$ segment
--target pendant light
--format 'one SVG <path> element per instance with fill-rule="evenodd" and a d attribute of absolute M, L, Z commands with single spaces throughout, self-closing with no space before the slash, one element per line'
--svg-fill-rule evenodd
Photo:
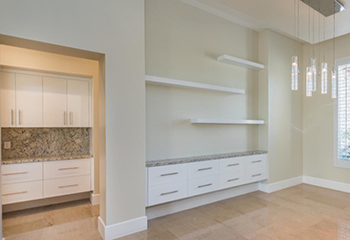
<path fill-rule="evenodd" d="M 312 76 L 313 74 L 312 69 L 311 67 L 307 67 L 306 70 L 306 95 L 307 97 L 311 97 L 312 95 L 312 89 L 313 85 L 312 80 Z"/>
<path fill-rule="evenodd" d="M 314 12 L 313 10 L 312 19 L 313 24 L 312 31 L 312 55 L 311 62 L 312 80 L 312 90 L 314 93 L 317 89 L 317 59 L 315 57 L 315 46 L 314 48 L 315 41 L 314 40 L 315 36 L 315 30 L 314 32 L 315 26 L 315 19 Z"/>
<path fill-rule="evenodd" d="M 325 60 L 325 49 L 323 49 L 323 61 L 321 65 L 321 94 L 327 94 L 328 90 L 328 65 L 326 61 Z M 323 39 L 325 42 L 325 33 L 326 29 L 325 24 L 325 16 L 323 19 L 324 24 L 324 28 L 323 35 L 324 33 Z"/>
<path fill-rule="evenodd" d="M 297 57 L 297 39 L 300 39 L 299 38 L 299 0 L 294 0 L 294 33 L 296 38 L 297 38 L 295 41 L 295 54 L 292 58 L 292 62 L 291 79 L 291 88 L 293 91 L 297 91 L 298 90 L 299 74 L 298 55 Z M 298 14 L 297 20 L 296 19 L 296 15 Z"/>
<path fill-rule="evenodd" d="M 333 99 L 337 98 L 337 73 L 336 69 L 335 54 L 335 48 L 336 28 L 336 17 L 334 13 L 333 18 L 333 64 L 332 77 L 331 81 L 332 93 L 332 97 Z M 336 7 L 334 3 L 334 5 L 334 10 Z"/>

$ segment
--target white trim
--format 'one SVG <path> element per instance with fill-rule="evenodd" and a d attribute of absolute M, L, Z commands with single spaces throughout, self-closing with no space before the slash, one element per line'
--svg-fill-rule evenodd
<path fill-rule="evenodd" d="M 298 185 L 303 183 L 303 176 L 298 176 L 300 177 L 297 177 L 281 181 L 269 184 L 260 182 L 259 185 L 259 190 L 266 193 L 270 193 L 285 189 L 291 187 Z"/>
<path fill-rule="evenodd" d="M 208 204 L 238 196 L 257 191 L 259 190 L 259 183 L 254 183 L 245 185 L 224 190 L 194 197 L 188 198 L 182 200 L 171 202 L 164 204 L 146 208 L 146 214 L 148 219 L 152 219 L 167 215 L 197 207 Z"/>
<path fill-rule="evenodd" d="M 93 192 L 91 192 L 90 195 L 90 201 L 92 205 L 99 205 L 100 203 L 100 194 L 93 194 Z"/>
<path fill-rule="evenodd" d="M 265 66 L 262 64 L 243 59 L 228 55 L 224 54 L 226 55 L 222 55 L 217 58 L 217 61 L 237 66 L 255 70 L 261 70 L 265 69 Z"/>
<path fill-rule="evenodd" d="M 192 124 L 223 124 L 228 125 L 226 124 L 244 125 L 263 125 L 265 121 L 261 120 L 244 120 L 226 119 L 210 119 L 196 118 L 192 118 L 191 121 Z"/>
<path fill-rule="evenodd" d="M 146 216 L 142 216 L 144 217 L 137 218 L 123 222 L 111 225 L 106 226 L 101 217 L 98 218 L 98 228 L 99 232 L 104 240 L 111 240 L 119 238 L 135 233 L 142 231 L 147 230 L 147 221 L 148 221 Z"/>
<path fill-rule="evenodd" d="M 308 176 L 304 176 L 303 178 L 303 182 L 306 184 L 325 188 L 339 191 L 343 192 L 350 193 L 350 184 L 329 180 L 318 178 Z"/>

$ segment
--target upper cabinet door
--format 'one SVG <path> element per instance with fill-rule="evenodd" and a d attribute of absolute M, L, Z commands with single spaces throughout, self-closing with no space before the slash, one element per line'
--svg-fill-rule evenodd
<path fill-rule="evenodd" d="M 1 127 L 5 127 L 6 128 L 11 127 L 15 127 L 16 125 L 15 113 L 16 111 L 15 86 L 16 88 L 15 79 L 15 74 L 13 73 L 2 72 L 0 77 L 1 85 Z"/>
<path fill-rule="evenodd" d="M 89 104 L 89 82 L 87 81 L 71 80 L 67 80 L 68 105 L 68 123 L 70 127 L 90 127 Z"/>
<path fill-rule="evenodd" d="M 66 79 L 50 77 L 43 77 L 43 101 L 44 123 L 44 127 L 63 127 L 68 126 L 67 100 L 67 81 Z"/>
<path fill-rule="evenodd" d="M 22 74 L 16 74 L 16 88 L 17 118 L 17 127 L 43 127 L 43 81 L 41 76 L 28 75 Z"/>

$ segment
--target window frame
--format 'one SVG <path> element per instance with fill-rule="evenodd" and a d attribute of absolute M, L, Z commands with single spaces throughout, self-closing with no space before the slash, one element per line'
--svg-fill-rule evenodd
<path fill-rule="evenodd" d="M 334 166 L 340 168 L 346 168 L 350 169 L 350 161 L 348 161 L 342 160 L 338 158 L 338 111 L 338 101 L 339 97 L 338 90 L 338 80 L 337 83 L 337 98 L 333 100 L 334 102 Z M 335 64 L 335 66 L 337 70 L 337 75 L 339 66 L 346 65 L 350 65 L 350 56 L 348 57 L 347 57 L 336 59 Z"/>

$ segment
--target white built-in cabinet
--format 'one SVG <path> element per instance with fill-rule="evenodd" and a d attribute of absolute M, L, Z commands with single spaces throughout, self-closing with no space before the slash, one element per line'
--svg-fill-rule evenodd
<path fill-rule="evenodd" d="M 33 74 L 22 71 L 18 72 L 14 71 L 1 71 L 1 127 L 91 127 L 91 98 L 90 83 L 89 79 L 73 78 L 37 73 Z"/>

